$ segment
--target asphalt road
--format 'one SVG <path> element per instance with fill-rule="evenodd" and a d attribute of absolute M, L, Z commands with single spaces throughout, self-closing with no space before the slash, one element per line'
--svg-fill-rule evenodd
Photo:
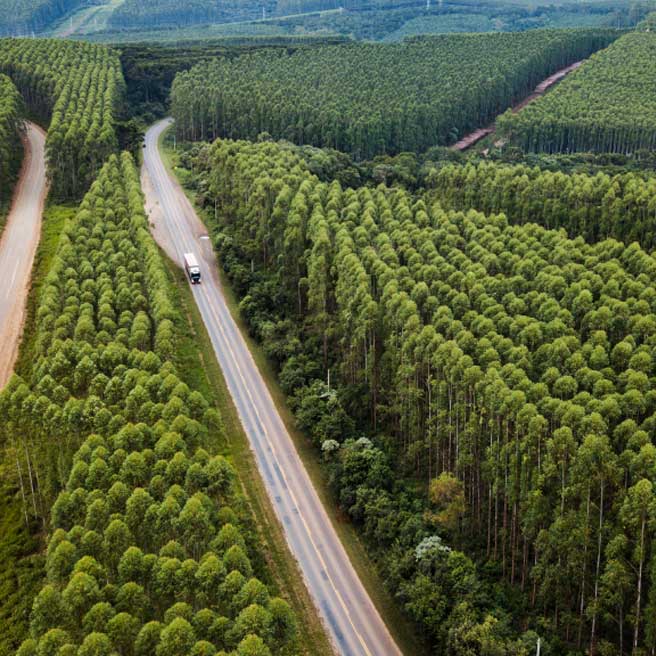
<path fill-rule="evenodd" d="M 299 564 L 309 590 L 319 611 L 337 652 L 346 656 L 395 656 L 401 653 L 361 583 L 323 507 L 245 342 L 229 312 L 218 277 L 216 261 L 205 228 L 177 182 L 168 173 L 158 151 L 158 139 L 171 122 L 167 120 L 156 124 L 147 132 L 142 175 L 147 209 L 155 226 L 154 236 L 173 259 L 182 264 L 183 252 L 194 252 L 201 264 L 202 284 L 192 286 L 193 294 L 213 344 L 216 355 L 248 437 L 269 496 L 284 529 L 287 541 Z"/>
<path fill-rule="evenodd" d="M 19 180 L 14 193 L 13 203 L 0 239 L 0 390 L 7 383 L 12 374 L 20 342 L 33 261 L 40 234 L 41 222 L 47 187 L 45 161 L 45 132 L 28 122 L 24 139 L 24 159 Z"/>

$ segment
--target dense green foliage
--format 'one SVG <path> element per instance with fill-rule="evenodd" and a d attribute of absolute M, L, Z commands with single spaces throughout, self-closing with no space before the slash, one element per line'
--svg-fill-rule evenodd
<path fill-rule="evenodd" d="M 221 136 L 255 138 L 262 132 L 294 141 L 351 152 L 359 159 L 383 152 L 416 151 L 455 140 L 461 134 L 486 122 L 517 98 L 523 96 L 548 74 L 598 49 L 615 38 L 614 32 L 601 30 L 542 31 L 512 34 L 456 35 L 411 40 L 398 45 L 358 44 L 308 49 L 289 54 L 261 52 L 232 61 L 218 60 L 209 66 L 201 65 L 177 76 L 171 92 L 172 110 L 180 137 L 190 139 Z"/>
<path fill-rule="evenodd" d="M 224 42 L 210 40 L 199 43 L 179 43 L 174 46 L 145 43 L 127 45 L 120 48 L 120 58 L 127 87 L 127 99 L 131 115 L 140 115 L 147 120 L 165 115 L 168 110 L 168 100 L 173 80 L 178 72 L 187 70 L 195 65 L 205 65 L 214 58 L 221 57 L 231 59 L 264 48 L 282 48 L 291 53 L 303 45 L 307 45 L 308 39 L 299 40 L 289 39 L 245 39 L 243 43 L 231 40 Z M 333 38 L 317 39 L 310 40 L 317 45 L 327 45 L 339 41 Z"/>
<path fill-rule="evenodd" d="M 84 6 L 95 4 L 95 0 L 0 0 L 0 36 L 29 36 L 42 30 L 66 14 Z"/>
<path fill-rule="evenodd" d="M 653 31 L 656 27 L 656 12 L 651 12 L 646 15 L 644 19 L 638 25 L 639 28 L 643 30 Z"/>
<path fill-rule="evenodd" d="M 118 55 L 103 46 L 54 40 L 8 39 L 0 41 L 0 72 L 9 76 L 21 93 L 30 111 L 44 124 L 49 123 L 46 149 L 53 194 L 58 197 L 77 197 L 88 187 L 110 154 L 116 151 L 118 144 L 115 127 L 118 114 L 122 108 L 124 85 Z"/>
<path fill-rule="evenodd" d="M 565 152 L 583 151 L 633 153 L 639 149 L 656 149 L 656 93 L 651 72 L 656 66 L 656 35 L 650 32 L 633 32 L 622 37 L 605 50 L 594 55 L 579 69 L 569 76 L 551 93 L 547 94 L 517 114 L 505 113 L 497 122 L 499 133 L 507 136 L 526 151 Z"/>
<path fill-rule="evenodd" d="M 20 95 L 10 79 L 0 73 L 0 206 L 11 198 L 13 180 L 18 168 L 21 152 L 19 136 L 21 105 Z M 0 216 L 0 226 L 2 221 Z"/>
<path fill-rule="evenodd" d="M 301 428 L 320 446 L 330 465 L 338 501 L 365 533 L 393 592 L 441 654 L 534 653 L 535 635 L 513 638 L 513 632 L 531 625 L 548 637 L 545 653 L 619 653 L 656 648 L 656 488 L 656 449 L 650 437 L 656 429 L 656 259 L 639 248 L 608 240 L 592 245 L 533 224 L 510 226 L 504 216 L 444 211 L 438 203 L 385 187 L 343 190 L 338 183 L 320 183 L 293 150 L 275 144 L 220 141 L 196 156 L 200 191 L 215 214 L 215 241 L 228 273 L 242 296 L 241 311 L 275 363 Z M 478 575 L 466 556 L 445 546 L 445 541 L 474 555 L 484 566 Z M 492 590 L 478 576 L 497 580 Z M 506 612 L 517 622 L 511 629 L 506 623 Z M 330 369 L 331 389 L 324 383 Z"/>
<path fill-rule="evenodd" d="M 37 516 L 26 507 L 16 467 L 16 451 L 6 447 L 3 440 L 0 455 L 0 487 L 2 514 L 0 522 L 0 586 L 2 590 L 0 608 L 0 656 L 13 656 L 23 640 L 28 634 L 30 613 L 33 601 L 42 586 L 45 573 L 43 548 L 44 540 L 42 518 Z M 58 240 L 64 225 L 75 213 L 75 208 L 49 205 L 44 212 L 42 229 L 31 278 L 23 340 L 15 371 L 29 371 L 31 358 L 37 302 L 43 282 L 56 251 Z"/>
<path fill-rule="evenodd" d="M 229 50 L 224 46 L 207 43 L 200 46 L 180 46 L 175 48 L 146 44 L 127 45 L 121 48 L 120 58 L 127 89 L 127 99 L 132 114 L 141 114 L 147 120 L 165 115 L 169 93 L 176 74 L 198 64 L 206 63 L 214 57 L 226 56 Z"/>
<path fill-rule="evenodd" d="M 427 184 L 435 190 L 436 197 L 444 207 L 461 210 L 476 209 L 485 213 L 503 213 L 514 223 L 536 222 L 548 228 L 565 228 L 572 237 L 582 235 L 587 241 L 599 241 L 610 238 L 627 242 L 638 241 L 644 249 L 656 249 L 656 178 L 630 173 L 611 175 L 600 173 L 593 176 L 582 174 L 571 175 L 522 166 L 506 166 L 482 162 L 476 165 L 445 166 L 430 174 Z"/>
<path fill-rule="evenodd" d="M 14 486 L 6 482 L 6 472 L 0 467 L 0 502 L 2 509 L 0 517 L 0 611 L 0 656 L 13 656 L 21 641 L 27 633 L 33 596 L 40 586 L 43 569 L 43 557 L 35 554 L 38 544 L 27 528 L 24 507 Z"/>
<path fill-rule="evenodd" d="M 112 15 L 109 20 L 109 28 L 136 27 L 146 27 L 151 28 L 156 26 L 185 25 L 203 23 L 218 23 L 238 21 L 247 21 L 263 17 L 263 8 L 265 13 L 275 8 L 275 0 L 259 0 L 255 2 L 249 0 L 183 0 L 125 0 Z"/>
<path fill-rule="evenodd" d="M 179 378 L 170 359 L 175 348 L 174 313 L 162 260 L 148 232 L 137 171 L 129 155 L 110 158 L 60 240 L 57 256 L 42 290 L 37 319 L 36 357 L 30 381 L 15 377 L 0 397 L 3 439 L 17 454 L 18 479 L 26 502 L 25 513 L 43 516 L 50 510 L 52 531 L 46 558 L 47 583 L 33 602 L 30 635 L 18 652 L 23 656 L 61 653 L 141 655 L 208 654 L 234 649 L 236 654 L 278 654 L 294 636 L 294 618 L 286 602 L 270 596 L 266 587 L 255 578 L 237 515 L 230 505 L 234 498 L 234 471 L 222 456 L 212 456 L 203 448 L 209 434 L 222 431 L 220 418 L 199 392 L 191 391 Z M 53 506 L 49 500 L 62 487 Z"/>

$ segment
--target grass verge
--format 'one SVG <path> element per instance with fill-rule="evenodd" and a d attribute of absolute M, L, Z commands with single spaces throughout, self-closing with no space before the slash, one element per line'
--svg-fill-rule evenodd
<path fill-rule="evenodd" d="M 228 458 L 236 469 L 249 512 L 254 520 L 252 527 L 257 533 L 258 543 L 264 547 L 260 555 L 265 566 L 263 574 L 276 593 L 290 603 L 298 619 L 298 652 L 307 656 L 330 656 L 333 651 L 305 585 L 298 566 L 289 549 L 259 473 L 247 439 L 215 355 L 212 344 L 192 295 L 184 272 L 161 251 L 162 257 L 167 263 L 173 298 L 187 324 L 178 327 L 177 364 L 187 384 L 205 395 L 206 399 L 215 406 L 221 415 L 224 425 L 225 443 L 212 446 Z"/>
<path fill-rule="evenodd" d="M 369 556 L 366 544 L 361 539 L 355 527 L 341 511 L 329 488 L 327 474 L 320 462 L 315 447 L 305 435 L 297 429 L 295 420 L 287 404 L 286 397 L 278 385 L 276 373 L 258 343 L 252 338 L 240 313 L 238 300 L 223 269 L 219 266 L 219 275 L 228 307 L 244 338 L 276 405 L 278 411 L 295 444 L 297 450 L 333 525 L 354 567 L 373 602 L 401 651 L 408 656 L 412 655 L 423 656 L 429 653 L 428 648 L 417 635 L 416 628 L 404 615 L 383 583 L 375 563 Z M 164 132 L 159 143 L 164 162 L 168 169 L 176 174 L 181 184 L 185 182 L 176 166 L 177 156 Z M 204 214 L 196 207 L 201 219 Z M 188 193 L 189 198 L 193 203 L 193 195 Z M 220 265 L 220 254 L 217 255 Z"/>

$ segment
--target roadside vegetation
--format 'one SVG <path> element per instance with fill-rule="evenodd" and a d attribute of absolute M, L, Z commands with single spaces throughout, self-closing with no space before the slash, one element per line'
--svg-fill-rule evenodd
<path fill-rule="evenodd" d="M 175 305 L 180 308 L 180 315 L 176 324 L 179 337 L 175 355 L 176 365 L 191 389 L 199 391 L 218 412 L 222 418 L 224 431 L 215 444 L 218 453 L 225 456 L 236 470 L 239 484 L 247 504 L 249 529 L 257 534 L 257 541 L 263 546 L 253 555 L 259 577 L 267 583 L 274 593 L 288 600 L 298 619 L 298 653 L 310 656 L 332 656 L 332 649 L 294 557 L 287 546 L 283 532 L 260 476 L 247 438 L 214 353 L 212 344 L 190 290 L 186 274 L 173 262 L 164 256 L 172 286 L 171 292 Z"/>
<path fill-rule="evenodd" d="M 13 191 L 13 186 L 21 163 L 22 149 L 20 141 L 20 118 L 22 111 L 22 104 L 20 96 L 15 86 L 7 76 L 0 74 L 0 234 L 5 218 L 5 211 L 11 200 Z"/>

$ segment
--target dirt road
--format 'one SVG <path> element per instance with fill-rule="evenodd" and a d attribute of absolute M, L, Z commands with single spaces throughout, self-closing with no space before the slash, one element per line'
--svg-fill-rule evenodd
<path fill-rule="evenodd" d="M 309 477 L 244 340 L 228 309 L 217 274 L 217 265 L 210 240 L 206 237 L 206 230 L 178 183 L 167 172 L 158 149 L 158 139 L 171 122 L 162 120 L 147 132 L 142 179 L 150 219 L 155 225 L 154 236 L 175 261 L 182 262 L 183 252 L 194 252 L 201 263 L 202 284 L 192 286 L 193 294 L 213 344 L 215 352 L 247 435 L 266 488 L 284 530 L 290 549 L 298 561 L 306 583 L 337 652 L 345 656 L 400 656 L 400 652 L 353 568 Z"/>
<path fill-rule="evenodd" d="M 28 122 L 24 139 L 24 160 L 9 216 L 0 240 L 0 390 L 5 386 L 12 374 L 21 337 L 32 266 L 39 239 L 43 209 L 47 190 L 45 159 L 45 132 Z"/>
<path fill-rule="evenodd" d="M 566 76 L 566 75 L 580 67 L 583 62 L 579 61 L 558 71 L 540 83 L 531 94 L 515 105 L 511 108 L 514 114 L 545 93 L 547 89 Z M 493 123 L 487 127 L 478 129 L 470 133 L 451 146 L 452 150 L 464 151 L 482 139 L 486 136 L 495 132 L 495 124 Z"/>

